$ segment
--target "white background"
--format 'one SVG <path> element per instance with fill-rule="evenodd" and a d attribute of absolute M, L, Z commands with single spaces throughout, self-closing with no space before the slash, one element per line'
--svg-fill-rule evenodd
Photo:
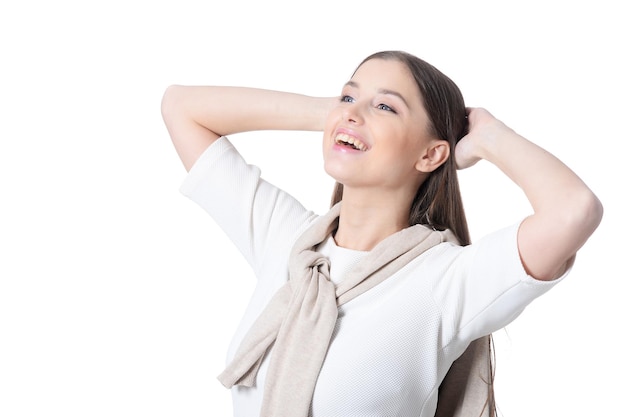
<path fill-rule="evenodd" d="M 427 60 L 458 82 L 469 106 L 482 106 L 569 164 L 600 197 L 606 209 L 603 223 L 579 254 L 575 269 L 565 281 L 530 306 L 514 323 L 496 334 L 496 388 L 501 417 L 617 415 L 622 412 L 623 380 L 624 258 L 623 154 L 625 137 L 624 14 L 618 1 L 427 1 L 320 0 L 313 2 L 263 1 L 97 1 L 4 1 L 0 7 L 0 411 L 1 417 L 36 416 L 229 416 L 231 395 L 214 378 L 222 369 L 226 347 L 254 283 L 249 270 L 209 217 L 177 191 L 185 175 L 160 117 L 160 98 L 169 84 L 227 84 L 288 90 L 314 95 L 335 95 L 363 57 L 380 49 L 403 49 Z M 319 134 L 242 135 L 232 139 L 251 163 L 261 166 L 266 176 L 320 212 L 327 208 L 332 184 L 321 168 Z M 473 239 L 526 216 L 529 207 L 518 189 L 486 162 L 460 174 Z"/>

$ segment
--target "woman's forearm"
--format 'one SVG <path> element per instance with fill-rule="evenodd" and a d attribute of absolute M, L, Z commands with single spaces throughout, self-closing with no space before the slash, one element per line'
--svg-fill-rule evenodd
<path fill-rule="evenodd" d="M 248 131 L 261 130 L 322 130 L 328 107 L 328 99 L 322 99 L 298 94 L 268 90 L 240 87 L 206 86 L 172 86 L 177 90 L 190 117 L 199 124 L 220 136 Z"/>
<path fill-rule="evenodd" d="M 241 87 L 203 86 L 171 86 L 165 92 L 162 103 L 162 114 L 175 147 L 186 168 L 189 169 L 204 150 L 220 136 L 256 130 L 294 130 L 319 131 L 323 130 L 325 117 L 337 98 L 321 98 L 292 93 Z"/>

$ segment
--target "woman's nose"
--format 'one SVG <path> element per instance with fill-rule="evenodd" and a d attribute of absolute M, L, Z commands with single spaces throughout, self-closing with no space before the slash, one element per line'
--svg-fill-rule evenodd
<path fill-rule="evenodd" d="M 344 120 L 353 124 L 361 124 L 363 121 L 363 113 L 362 115 L 363 110 L 360 105 L 356 103 L 352 103 L 344 109 L 344 113 L 343 114 Z"/>

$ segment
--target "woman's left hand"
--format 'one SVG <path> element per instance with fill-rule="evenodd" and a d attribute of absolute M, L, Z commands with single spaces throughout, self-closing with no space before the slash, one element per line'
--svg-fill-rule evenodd
<path fill-rule="evenodd" d="M 484 108 L 467 108 L 469 125 L 468 132 L 457 144 L 455 148 L 455 160 L 458 169 L 464 169 L 472 166 L 485 157 L 488 151 L 490 146 L 493 146 L 500 136 L 505 133 L 511 132 L 511 129 L 495 117 Z"/>

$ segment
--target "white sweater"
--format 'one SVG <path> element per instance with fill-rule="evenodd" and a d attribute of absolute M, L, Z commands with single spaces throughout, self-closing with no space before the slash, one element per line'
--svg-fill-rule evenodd
<path fill-rule="evenodd" d="M 340 307 L 335 332 L 316 385 L 311 411 L 312 417 L 433 416 L 436 408 L 438 386 L 454 360 L 460 356 L 471 341 L 506 326 L 534 299 L 544 293 L 562 279 L 547 282 L 536 280 L 526 274 L 519 258 L 517 247 L 518 223 L 485 237 L 476 243 L 464 247 L 443 243 L 429 250 L 379 285 Z M 232 341 L 226 360 L 231 359 L 245 334 L 276 290 L 288 279 L 287 269 L 289 253 L 295 240 L 317 216 L 306 209 L 290 195 L 263 180 L 257 167 L 247 164 L 226 137 L 221 138 L 205 151 L 190 171 L 180 191 L 203 207 L 223 229 L 252 267 L 259 281 L 248 307 Z M 254 388 L 235 387 L 232 391 L 235 417 L 259 416 L 269 353 L 259 371 Z M 331 237 L 318 249 L 330 259 L 332 280 L 336 283 L 366 253 L 338 247 Z"/>

